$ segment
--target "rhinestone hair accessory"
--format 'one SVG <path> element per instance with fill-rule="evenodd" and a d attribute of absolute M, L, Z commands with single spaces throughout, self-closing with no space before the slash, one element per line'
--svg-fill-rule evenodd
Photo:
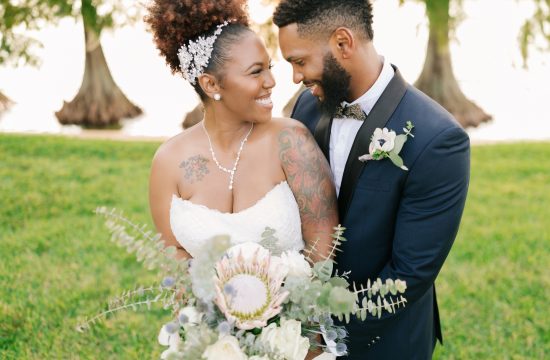
<path fill-rule="evenodd" d="M 191 40 L 189 41 L 188 45 L 182 45 L 178 52 L 178 57 L 180 61 L 180 67 L 183 73 L 183 77 L 193 85 L 195 85 L 198 77 L 204 73 L 204 69 L 207 67 L 213 50 L 214 44 L 217 38 L 221 33 L 224 27 L 228 25 L 231 21 L 226 21 L 223 23 L 218 25 L 214 33 L 209 36 L 199 36 L 195 41 Z"/>

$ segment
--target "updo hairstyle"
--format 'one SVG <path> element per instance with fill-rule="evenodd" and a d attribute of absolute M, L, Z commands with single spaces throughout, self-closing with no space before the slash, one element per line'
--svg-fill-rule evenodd
<path fill-rule="evenodd" d="M 253 31 L 249 28 L 249 22 L 245 0 L 152 0 L 147 8 L 148 12 L 144 19 L 153 35 L 155 43 L 161 54 L 165 59 L 173 74 L 182 72 L 178 55 L 179 48 L 191 40 L 195 40 L 200 36 L 209 36 L 213 34 L 217 26 L 226 21 L 230 21 L 229 25 L 223 27 L 222 33 L 217 37 L 208 65 L 203 71 L 215 76 L 221 81 L 223 77 L 224 64 L 229 58 L 229 50 L 231 46 L 239 41 L 245 33 Z M 207 97 L 197 81 L 193 86 L 203 102 Z"/>

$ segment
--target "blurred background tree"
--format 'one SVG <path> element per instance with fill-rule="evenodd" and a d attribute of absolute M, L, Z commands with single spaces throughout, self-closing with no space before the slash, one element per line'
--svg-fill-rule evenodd
<path fill-rule="evenodd" d="M 484 122 L 489 121 L 492 117 L 464 95 L 454 75 L 452 64 L 449 44 L 462 15 L 462 0 L 415 0 L 425 4 L 429 27 L 429 39 L 423 68 L 419 78 L 415 81 L 415 86 L 439 103 L 451 113 L 463 127 L 474 127 Z M 450 4 L 456 5 L 457 13 L 454 17 L 450 15 Z M 399 0 L 402 5 L 407 0 Z"/>
<path fill-rule="evenodd" d="M 40 59 L 34 51 L 42 46 L 41 42 L 23 33 L 28 30 L 38 30 L 47 21 L 53 21 L 61 14 L 66 12 L 66 3 L 62 0 L 52 0 L 48 1 L 38 0 L 23 0 L 13 3 L 9 0 L 0 0 L 0 66 L 11 66 L 15 67 L 27 64 L 33 66 L 38 66 L 40 63 Z M 13 102 L 0 90 L 0 114 L 8 109 Z"/>
<path fill-rule="evenodd" d="M 64 102 L 62 109 L 55 114 L 61 124 L 75 124 L 90 128 L 115 128 L 120 126 L 120 120 L 124 118 L 131 118 L 141 114 L 142 110 L 128 99 L 115 82 L 107 65 L 101 44 L 100 37 L 103 30 L 117 28 L 135 22 L 140 16 L 140 6 L 137 1 L 125 0 L 65 0 L 66 6 L 70 11 L 60 16 L 70 16 L 82 19 L 85 42 L 85 70 L 80 88 L 76 96 L 69 102 Z"/>
<path fill-rule="evenodd" d="M 120 119 L 134 117 L 142 113 L 141 109 L 129 101 L 114 81 L 106 62 L 100 42 L 101 32 L 106 29 L 114 29 L 133 22 L 140 18 L 140 5 L 135 1 L 126 0 L 0 0 L 1 33 L 0 44 L 0 65 L 11 64 L 16 66 L 25 63 L 38 66 L 39 58 L 32 52 L 33 48 L 41 46 L 39 42 L 26 35 L 22 31 L 39 30 L 49 23 L 55 23 L 66 16 L 82 20 L 85 40 L 85 69 L 80 89 L 74 99 L 65 103 L 60 111 L 56 112 L 56 116 L 61 124 L 75 124 L 93 128 L 118 127 Z M 10 102 L 5 95 L 0 94 L 0 98 L 5 105 Z M 0 110 L 5 107 L 0 105 Z"/>
<path fill-rule="evenodd" d="M 521 29 L 519 37 L 519 43 L 523 61 L 524 67 L 527 68 L 528 63 L 527 63 L 531 49 L 534 48 L 540 51 L 550 51 L 550 0 L 533 0 L 535 4 L 535 10 L 533 15 L 527 19 Z"/>

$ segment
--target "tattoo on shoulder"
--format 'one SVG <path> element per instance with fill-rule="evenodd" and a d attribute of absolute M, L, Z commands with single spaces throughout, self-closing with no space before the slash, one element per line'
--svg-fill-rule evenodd
<path fill-rule="evenodd" d="M 317 224 L 336 218 L 336 197 L 330 168 L 326 159 L 308 129 L 301 127 L 290 127 L 282 130 L 278 136 L 279 150 L 279 156 L 289 184 L 293 191 L 300 208 L 303 222 Z"/>
<path fill-rule="evenodd" d="M 179 166 L 182 170 L 183 168 L 184 178 L 191 183 L 202 180 L 209 172 L 207 165 L 209 161 L 208 159 L 201 155 L 195 155 L 183 161 Z"/>

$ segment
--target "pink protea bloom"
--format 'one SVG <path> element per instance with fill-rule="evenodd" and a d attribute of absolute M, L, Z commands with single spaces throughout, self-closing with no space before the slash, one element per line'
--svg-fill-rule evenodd
<path fill-rule="evenodd" d="M 217 275 L 215 279 L 216 293 L 215 303 L 224 314 L 227 320 L 234 323 L 237 328 L 247 330 L 265 327 L 268 320 L 279 314 L 281 310 L 281 305 L 289 294 L 287 290 L 282 292 L 281 287 L 286 273 L 281 266 L 271 266 L 271 257 L 269 251 L 256 243 L 243 243 L 230 248 L 222 259 L 216 263 L 216 269 Z"/>

